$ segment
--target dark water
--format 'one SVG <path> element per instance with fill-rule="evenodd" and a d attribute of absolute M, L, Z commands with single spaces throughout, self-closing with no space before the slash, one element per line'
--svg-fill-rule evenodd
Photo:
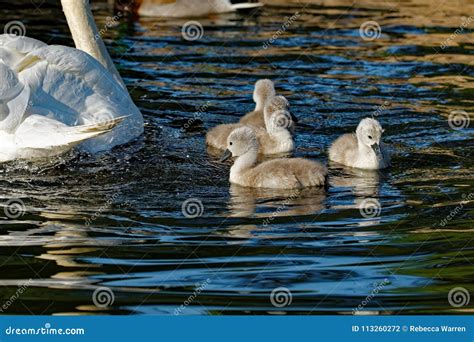
<path fill-rule="evenodd" d="M 120 17 L 118 26 L 106 27 L 111 12 L 104 3 L 95 7 L 95 15 L 107 43 L 131 93 L 147 122 L 144 136 L 137 141 L 98 156 L 72 154 L 58 160 L 4 165 L 0 171 L 0 193 L 5 210 L 10 200 L 22 200 L 25 209 L 15 220 L 4 216 L 0 223 L 0 303 L 12 301 L 3 314 L 236 314 L 329 313 L 348 314 L 365 300 L 362 311 L 385 314 L 472 313 L 473 302 L 457 308 L 449 304 L 448 294 L 455 286 L 474 291 L 473 162 L 472 112 L 474 95 L 473 46 L 473 21 L 443 49 L 442 45 L 474 11 L 468 0 L 459 5 L 424 0 L 416 4 L 378 1 L 367 2 L 361 7 L 352 7 L 352 1 L 329 2 L 324 6 L 267 7 L 255 15 L 229 14 L 198 19 L 205 29 L 201 40 L 184 40 L 180 28 L 190 19 L 165 21 L 142 18 L 134 23 Z M 278 92 L 286 96 L 299 120 L 296 155 L 327 162 L 326 148 L 340 134 L 354 130 L 360 119 L 374 114 L 385 129 L 384 139 L 395 151 L 392 168 L 383 172 L 365 172 L 331 166 L 328 192 L 310 189 L 295 192 L 257 191 L 228 185 L 228 164 L 221 164 L 205 149 L 205 130 L 223 122 L 233 122 L 253 107 L 251 95 L 254 81 L 264 77 L 275 80 Z M 60 7 L 44 2 L 36 12 L 32 3 L 6 4 L 0 8 L 1 23 L 21 19 L 26 26 L 28 35 L 53 44 L 72 44 Z M 362 23 L 373 20 L 382 26 L 381 37 L 372 41 L 363 40 L 358 31 Z M 115 300 L 106 309 L 93 304 L 93 291 L 101 287 L 109 288 Z M 271 294 L 275 288 L 286 306 L 272 305 Z M 184 216 L 182 205 L 190 198 L 198 203 Z M 276 33 L 292 15 L 297 17 L 284 33 Z M 448 120 L 461 115 L 462 130 Z M 200 216 L 191 219 L 194 207 Z M 277 34 L 277 39 L 268 45 L 268 40 Z"/>

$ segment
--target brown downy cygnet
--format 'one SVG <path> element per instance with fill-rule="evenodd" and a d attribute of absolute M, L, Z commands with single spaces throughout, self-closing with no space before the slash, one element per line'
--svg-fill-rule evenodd
<path fill-rule="evenodd" d="M 256 129 L 258 139 L 261 153 L 266 154 L 286 153 L 294 150 L 294 143 L 293 136 L 290 130 L 294 125 L 289 109 L 289 104 L 286 98 L 282 96 L 276 96 L 269 99 L 264 108 L 264 117 L 266 130 L 266 134 L 262 134 L 263 128 Z"/>
<path fill-rule="evenodd" d="M 268 100 L 276 96 L 274 84 L 271 80 L 267 79 L 263 79 L 256 82 L 254 91 L 253 96 L 254 101 L 256 104 L 254 111 L 248 113 L 242 117 L 239 121 L 239 123 L 255 127 L 264 128 L 266 127 L 264 112 L 265 105 Z M 295 125 L 297 122 L 297 120 L 293 113 L 290 113 L 292 122 L 288 128 L 293 135 L 295 131 Z M 289 107 L 289 104 L 286 106 Z"/>
<path fill-rule="evenodd" d="M 227 142 L 227 138 L 232 131 L 237 128 L 242 127 L 245 125 L 249 125 L 255 128 L 259 128 L 266 129 L 264 114 L 264 110 L 265 104 L 269 98 L 275 97 L 275 91 L 274 84 L 269 78 L 256 81 L 253 95 L 253 99 L 256 104 L 254 111 L 248 113 L 241 118 L 238 123 L 230 124 L 221 124 L 211 129 L 206 135 L 206 141 L 207 145 L 223 150 L 226 149 Z"/>
<path fill-rule="evenodd" d="M 263 154 L 274 154 L 290 152 L 294 149 L 294 144 L 293 137 L 289 130 L 293 123 L 291 115 L 288 111 L 289 103 L 283 96 L 276 96 L 268 100 L 264 108 L 264 117 L 267 128 L 259 128 L 251 126 L 247 126 L 242 124 L 225 124 L 216 126 L 207 133 L 206 138 L 206 143 L 215 148 L 223 150 L 227 148 L 227 139 L 231 132 L 238 128 L 245 127 L 249 127 L 254 130 L 259 143 L 258 153 Z"/>
<path fill-rule="evenodd" d="M 345 134 L 338 138 L 329 148 L 329 159 L 335 162 L 356 168 L 373 170 L 385 168 L 390 165 L 390 156 L 388 151 L 381 141 L 383 130 L 378 121 L 372 118 L 364 118 L 359 124 L 355 133 Z"/>
<path fill-rule="evenodd" d="M 237 158 L 231 168 L 229 179 L 231 183 L 249 187 L 254 187 L 280 189 L 291 189 L 316 186 L 319 187 L 325 185 L 327 172 L 326 168 L 320 163 L 306 159 L 300 158 L 282 158 L 266 161 L 256 166 L 259 143 L 254 130 L 249 127 L 241 127 L 233 131 L 228 138 L 227 149 L 222 156 L 221 161 L 225 160 L 232 156 Z"/>
<path fill-rule="evenodd" d="M 239 121 L 239 123 L 252 126 L 257 127 L 265 128 L 264 112 L 264 108 L 267 100 L 275 96 L 276 94 L 274 84 L 271 80 L 267 79 L 260 79 L 255 84 L 253 95 L 253 99 L 256 105 L 254 110 L 244 115 Z"/>

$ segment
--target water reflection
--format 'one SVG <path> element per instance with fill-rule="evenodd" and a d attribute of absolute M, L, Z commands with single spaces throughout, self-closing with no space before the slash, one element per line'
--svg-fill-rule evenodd
<path fill-rule="evenodd" d="M 356 198 L 373 197 L 377 197 L 379 193 L 380 183 L 381 179 L 383 182 L 383 171 L 373 170 L 365 170 L 347 167 L 336 163 L 330 162 L 331 172 L 329 179 L 329 183 L 331 187 L 348 188 L 353 193 Z"/>
<path fill-rule="evenodd" d="M 288 190 L 254 188 L 244 187 L 232 184 L 229 189 L 230 195 L 230 205 L 231 217 L 253 217 L 266 218 L 262 223 L 269 226 L 276 217 L 309 215 L 319 213 L 324 210 L 324 201 L 326 197 L 325 189 L 319 188 L 311 188 Z"/>
<path fill-rule="evenodd" d="M 274 224 L 280 222 L 279 218 L 310 215 L 318 215 L 324 210 L 325 206 L 324 202 L 326 197 L 325 190 L 320 188 L 313 188 L 289 190 L 273 189 L 252 188 L 231 184 L 230 189 L 229 216 L 240 218 L 258 218 L 257 224 L 237 224 L 228 229 L 228 235 L 241 238 L 250 238 L 257 232 L 263 237 L 265 231 L 272 231 Z M 297 220 L 293 221 L 297 224 Z"/>

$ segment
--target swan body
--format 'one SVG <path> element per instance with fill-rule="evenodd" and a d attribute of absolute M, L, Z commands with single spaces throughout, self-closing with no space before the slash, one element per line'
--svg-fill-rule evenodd
<path fill-rule="evenodd" d="M 356 168 L 371 170 L 381 169 L 390 166 L 390 156 L 388 150 L 381 141 L 383 130 L 381 126 L 377 120 L 370 118 L 364 118 L 359 124 L 355 133 L 345 134 L 338 138 L 329 148 L 329 159 L 335 162 Z"/>
<path fill-rule="evenodd" d="M 245 125 L 240 123 L 219 125 L 210 130 L 206 136 L 206 142 L 208 145 L 218 149 L 225 150 L 227 147 L 228 137 L 235 129 L 245 127 L 250 127 L 254 132 L 258 140 L 259 144 L 258 152 L 262 154 L 275 154 L 289 152 L 294 149 L 294 141 L 292 135 L 287 128 L 292 125 L 292 118 L 287 109 L 289 105 L 287 100 L 282 96 L 276 96 L 267 101 L 264 110 L 264 119 L 266 128 Z"/>
<path fill-rule="evenodd" d="M 68 47 L 49 45 L 31 38 L 14 36 L 6 34 L 0 36 L 0 126 L 0 162 L 18 159 L 30 159 L 55 155 L 62 153 L 76 146 L 85 151 L 92 152 L 102 151 L 127 142 L 143 133 L 143 117 L 131 99 L 101 40 L 96 38 L 93 42 L 84 43 L 96 31 L 95 22 L 90 22 L 92 15 L 83 1 L 61 0 L 74 38 L 86 51 Z M 89 36 L 86 29 L 80 30 L 81 25 L 90 29 Z M 71 10 L 75 10 L 76 16 L 71 16 Z"/>
<path fill-rule="evenodd" d="M 292 189 L 310 187 L 320 187 L 325 185 L 327 173 L 326 168 L 321 164 L 317 162 L 302 158 L 282 158 L 266 161 L 260 164 L 256 165 L 258 152 L 258 140 L 253 129 L 249 127 L 240 127 L 232 132 L 228 138 L 228 147 L 220 160 L 225 160 L 232 156 L 237 158 L 231 168 L 229 179 L 231 183 L 247 187 L 260 188 L 287 189 Z"/>
<path fill-rule="evenodd" d="M 188 0 L 143 0 L 138 5 L 138 14 L 142 16 L 147 16 L 171 18 L 190 17 L 199 17 L 206 16 L 210 14 L 215 14 L 233 12 L 242 9 L 249 9 L 261 7 L 263 4 L 257 2 L 253 3 L 252 2 L 236 4 L 232 4 L 229 0 L 208 0 L 204 1 Z"/>

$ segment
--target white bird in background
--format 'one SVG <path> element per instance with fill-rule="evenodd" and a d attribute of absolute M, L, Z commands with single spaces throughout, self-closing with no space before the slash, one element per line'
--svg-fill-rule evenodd
<path fill-rule="evenodd" d="M 245 2 L 233 4 L 230 0 L 144 0 L 117 0 L 117 8 L 121 10 L 125 10 L 134 12 L 142 16 L 171 18 L 194 17 L 199 17 L 206 16 L 210 14 L 214 14 L 234 12 L 238 10 L 249 10 L 263 6 L 263 4 L 258 2 Z"/>
<path fill-rule="evenodd" d="M 100 37 L 87 1 L 61 0 L 64 12 L 75 43 L 76 48 L 48 45 L 35 39 L 8 34 L 0 35 L 0 162 L 18 159 L 30 159 L 61 154 L 77 145 L 83 150 L 90 152 L 102 151 L 127 142 L 143 133 L 143 117 L 133 102 Z"/>

